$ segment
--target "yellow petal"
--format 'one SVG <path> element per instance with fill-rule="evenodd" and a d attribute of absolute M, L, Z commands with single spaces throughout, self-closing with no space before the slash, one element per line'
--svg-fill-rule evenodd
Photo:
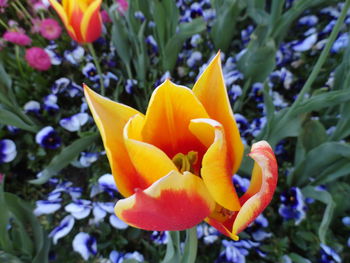
<path fill-rule="evenodd" d="M 187 229 L 193 227 L 199 223 L 212 212 L 215 207 L 215 202 L 211 198 L 202 180 L 198 177 L 189 172 L 182 174 L 176 171 L 172 171 L 167 175 L 156 182 L 147 189 L 143 191 L 139 190 L 135 194 L 128 198 L 118 201 L 115 207 L 115 212 L 118 217 L 125 222 L 135 227 L 147 230 L 164 231 L 178 231 Z"/>
<path fill-rule="evenodd" d="M 124 138 L 126 147 L 131 160 L 140 177 L 144 178 L 145 181 L 150 185 L 159 179 L 163 177 L 173 170 L 177 170 L 176 166 L 166 154 L 156 147 L 147 143 L 142 142 L 141 130 L 143 126 L 144 121 L 144 117 L 141 115 L 135 115 L 127 124 L 124 129 Z"/>
<path fill-rule="evenodd" d="M 235 189 L 233 185 L 232 178 L 231 168 L 229 165 L 230 161 L 227 152 L 227 148 L 224 129 L 221 124 L 214 120 L 210 119 L 195 119 L 191 121 L 189 129 L 198 137 L 200 141 L 204 142 L 207 147 L 209 147 L 202 160 L 201 176 L 209 191 L 214 200 L 223 207 L 232 211 L 238 211 L 241 206 Z"/>
<path fill-rule="evenodd" d="M 68 15 L 61 4 L 58 3 L 57 0 L 49 0 L 49 1 L 51 5 L 55 10 L 59 16 L 66 28 L 69 24 L 68 17 Z"/>
<path fill-rule="evenodd" d="M 238 213 L 235 219 L 232 229 L 232 234 L 237 234 L 244 230 L 249 224 L 255 220 L 257 216 L 263 212 L 272 199 L 277 184 L 278 170 L 276 159 L 271 147 L 266 141 L 259 141 L 253 145 L 249 156 L 254 159 L 260 169 L 255 168 L 253 172 L 252 185 L 246 194 L 241 197 L 242 208 Z M 259 178 L 253 178 L 255 177 L 261 177 Z"/>
<path fill-rule="evenodd" d="M 136 114 L 141 114 L 136 110 L 125 105 L 119 104 L 101 96 L 94 92 L 85 85 L 84 87 L 85 96 L 94 119 L 98 128 L 99 128 L 107 155 L 117 187 L 123 196 L 128 196 L 134 193 L 134 189 L 137 188 L 145 189 L 149 185 L 143 178 L 139 176 L 130 159 L 124 144 L 123 133 L 124 127 L 130 118 Z"/>
<path fill-rule="evenodd" d="M 243 155 L 243 146 L 234 116 L 229 101 L 221 67 L 220 52 L 219 52 L 198 79 L 193 88 L 193 92 L 204 106 L 210 118 L 215 120 L 221 123 L 225 130 L 226 137 L 228 148 L 228 153 L 231 157 L 232 173 L 235 173 L 239 168 Z"/>
<path fill-rule="evenodd" d="M 102 0 L 96 0 L 90 4 L 84 12 L 84 14 L 81 23 L 81 34 L 84 41 L 89 43 L 94 41 L 101 35 L 102 25 L 102 21 L 100 13 L 100 7 Z"/>
<path fill-rule="evenodd" d="M 171 159 L 178 153 L 186 154 L 190 151 L 204 152 L 204 147 L 194 135 L 189 131 L 188 127 L 191 119 L 198 118 L 207 118 L 208 116 L 203 106 L 194 95 L 192 91 L 185 87 L 176 85 L 167 80 L 154 91 L 150 100 L 142 133 L 144 141 L 153 145 L 164 151 Z"/>

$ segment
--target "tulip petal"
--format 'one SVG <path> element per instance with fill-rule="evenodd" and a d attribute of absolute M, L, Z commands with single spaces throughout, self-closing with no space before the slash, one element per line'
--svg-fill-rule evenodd
<path fill-rule="evenodd" d="M 232 174 L 229 165 L 230 160 L 228 159 L 226 142 L 224 129 L 221 124 L 214 120 L 210 119 L 195 119 L 191 121 L 189 128 L 208 149 L 204 155 L 202 161 L 201 176 L 211 195 L 218 204 L 232 211 L 238 211 L 241 207 L 240 202 L 232 182 Z"/>
<path fill-rule="evenodd" d="M 73 1 L 64 1 L 62 2 L 63 6 L 58 3 L 57 0 L 49 0 L 49 1 L 51 5 L 55 10 L 59 16 L 63 23 L 70 37 L 76 41 L 78 41 L 78 38 L 74 30 L 74 29 L 70 23 L 70 8 L 72 8 L 70 3 L 75 2 Z"/>
<path fill-rule="evenodd" d="M 143 189 L 147 188 L 149 184 L 143 178 L 139 176 L 130 159 L 124 144 L 123 133 L 123 129 L 130 118 L 136 114 L 141 114 L 136 110 L 124 105 L 112 101 L 99 95 L 84 85 L 84 93 L 95 121 L 100 131 L 115 181 L 119 190 L 123 196 L 128 196 L 134 193 L 134 188 L 139 188 Z"/>
<path fill-rule="evenodd" d="M 189 131 L 188 127 L 191 119 L 200 118 L 209 118 L 203 106 L 194 95 L 192 91 L 185 87 L 176 85 L 169 80 L 167 80 L 154 91 L 150 100 L 146 115 L 145 123 L 142 132 L 144 142 L 154 145 L 163 151 L 172 159 L 177 153 L 187 154 L 190 151 L 204 152 L 204 147 L 194 135 Z"/>
<path fill-rule="evenodd" d="M 162 231 L 176 231 L 188 229 L 198 224 L 211 213 L 215 206 L 215 202 L 211 198 L 206 187 L 200 178 L 189 172 L 180 173 L 176 171 L 172 171 L 167 175 L 156 182 L 150 187 L 143 191 L 139 190 L 131 197 L 118 201 L 115 207 L 115 212 L 118 217 L 127 223 L 135 227 L 147 230 Z"/>
<path fill-rule="evenodd" d="M 229 101 L 221 67 L 220 52 L 218 53 L 198 79 L 193 88 L 193 92 L 204 106 L 210 118 L 215 120 L 221 123 L 225 129 L 226 139 L 228 147 L 228 153 L 231 157 L 232 173 L 233 174 L 238 170 L 243 156 L 244 149 L 233 113 Z"/>
<path fill-rule="evenodd" d="M 242 231 L 262 213 L 272 199 L 277 184 L 278 172 L 277 163 L 272 149 L 266 141 L 261 141 L 253 144 L 251 152 L 249 155 L 254 159 L 259 168 L 255 167 L 253 170 L 252 181 L 251 185 L 246 193 L 240 199 L 242 207 L 238 212 L 232 213 L 226 213 L 225 209 L 217 206 L 214 211 L 205 221 L 217 229 L 222 233 L 230 237 L 235 240 L 238 240 L 238 234 Z"/>
<path fill-rule="evenodd" d="M 238 213 L 232 228 L 232 233 L 237 234 L 247 227 L 265 209 L 272 199 L 277 184 L 278 172 L 277 162 L 272 149 L 266 141 L 260 141 L 252 145 L 251 153 L 249 155 L 259 165 L 260 169 L 255 169 L 252 177 L 261 177 L 257 179 L 252 178 L 252 186 L 250 186 L 246 194 L 241 197 L 242 208 Z"/>
<path fill-rule="evenodd" d="M 98 38 L 100 37 L 102 28 L 102 19 L 99 11 L 102 0 L 96 0 L 88 6 L 87 10 L 84 13 L 81 23 L 81 34 L 84 42 L 88 42 L 89 43 L 94 41 Z"/>
<path fill-rule="evenodd" d="M 142 142 L 141 133 L 144 121 L 144 117 L 141 115 L 136 115 L 128 121 L 124 129 L 124 135 L 125 145 L 131 160 L 140 177 L 143 177 L 145 181 L 149 184 L 149 186 L 159 179 L 163 177 L 173 170 L 177 170 L 177 168 L 173 162 L 169 158 L 166 154 L 156 147 L 152 145 Z"/>

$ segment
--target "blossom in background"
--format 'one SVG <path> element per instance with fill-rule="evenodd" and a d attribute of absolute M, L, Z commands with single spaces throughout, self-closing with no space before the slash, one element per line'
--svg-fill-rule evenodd
<path fill-rule="evenodd" d="M 37 144 L 38 144 L 44 148 L 51 149 L 55 149 L 59 148 L 61 144 L 61 140 L 56 131 L 51 126 L 47 126 L 47 127 L 42 128 L 36 135 L 35 139 Z"/>
<path fill-rule="evenodd" d="M 137 84 L 137 80 L 131 79 L 127 79 L 125 86 L 125 91 L 129 94 L 133 94 L 134 90 L 134 88 Z"/>
<path fill-rule="evenodd" d="M 87 123 L 89 116 L 87 113 L 78 113 L 69 117 L 61 119 L 59 122 L 60 125 L 65 129 L 71 132 L 79 131 L 81 127 Z"/>
<path fill-rule="evenodd" d="M 136 261 L 137 262 L 144 262 L 144 258 L 143 255 L 136 251 L 135 251 L 132 253 L 123 253 L 112 250 L 109 256 L 110 263 L 123 263 L 125 259 L 126 260 L 128 259 L 132 260 L 132 262 Z"/>
<path fill-rule="evenodd" d="M 51 61 L 50 57 L 47 52 L 43 49 L 39 47 L 32 47 L 26 50 L 25 58 L 28 64 L 33 68 L 39 71 L 45 71 L 51 68 Z"/>
<path fill-rule="evenodd" d="M 109 23 L 113 22 L 112 21 L 110 17 L 109 16 L 108 12 L 106 10 L 102 10 L 101 13 L 101 17 L 104 24 Z"/>
<path fill-rule="evenodd" d="M 50 113 L 54 113 L 59 110 L 59 107 L 57 103 L 57 96 L 54 94 L 50 94 L 46 96 L 45 96 L 43 100 L 44 108 L 44 109 Z"/>
<path fill-rule="evenodd" d="M 100 155 L 99 153 L 89 152 L 82 152 L 81 155 L 80 159 L 79 157 L 79 162 L 82 167 L 87 167 L 91 166 L 91 164 L 98 160 L 98 159 Z"/>
<path fill-rule="evenodd" d="M 97 243 L 95 238 L 87 233 L 81 232 L 74 237 L 73 242 L 73 250 L 78 253 L 82 256 L 84 260 L 88 260 L 90 256 L 95 256 L 97 253 Z"/>
<path fill-rule="evenodd" d="M 26 113 L 30 113 L 31 112 L 35 114 L 38 114 L 40 110 L 41 107 L 39 102 L 37 101 L 31 100 L 27 102 L 23 107 L 23 108 Z"/>
<path fill-rule="evenodd" d="M 77 199 L 65 206 L 65 211 L 70 213 L 74 218 L 79 220 L 85 218 L 90 214 L 92 207 L 92 203 L 90 200 L 78 199 Z"/>
<path fill-rule="evenodd" d="M 334 250 L 330 247 L 324 244 L 320 244 L 321 250 L 321 255 L 320 262 L 323 263 L 339 263 L 341 262 L 341 258 L 340 257 L 335 250 Z"/>
<path fill-rule="evenodd" d="M 106 151 L 119 192 L 127 198 L 118 201 L 115 207 L 116 215 L 125 222 L 135 227 L 156 231 L 173 230 L 182 230 L 195 226 L 204 219 L 221 232 L 234 239 L 238 239 L 237 234 L 246 228 L 265 208 L 271 200 L 277 183 L 277 164 L 271 147 L 264 141 L 253 144 L 250 155 L 255 161 L 251 184 L 243 196 L 239 198 L 232 182 L 232 176 L 240 166 L 243 154 L 243 146 L 226 91 L 219 52 L 198 79 L 192 90 L 174 84 L 168 79 L 154 91 L 145 116 L 133 108 L 112 101 L 97 94 L 86 86 L 84 88 L 86 98 L 93 116 L 101 133 Z M 176 209 L 181 206 L 181 210 Z"/>
<path fill-rule="evenodd" d="M 286 191 L 282 193 L 280 197 L 281 203 L 280 207 L 279 208 L 279 213 L 283 218 L 287 220 L 291 220 L 294 219 L 296 225 L 300 223 L 305 217 L 305 205 L 303 196 L 299 188 L 297 187 L 293 187 L 288 191 Z"/>
<path fill-rule="evenodd" d="M 73 50 L 66 50 L 64 51 L 64 55 L 65 59 L 71 63 L 71 64 L 76 65 L 77 65 L 82 62 L 84 58 L 85 52 L 84 48 L 78 45 L 73 48 Z"/>
<path fill-rule="evenodd" d="M 40 200 L 36 201 L 36 207 L 33 212 L 36 216 L 40 216 L 44 214 L 50 214 L 54 213 L 60 209 L 62 205 L 61 204 L 62 199 L 58 198 L 54 200 Z"/>
<path fill-rule="evenodd" d="M 75 221 L 74 217 L 70 215 L 67 215 L 67 216 L 63 218 L 59 225 L 52 230 L 49 235 L 53 240 L 53 244 L 55 244 L 56 245 L 59 239 L 67 235 L 73 229 Z"/>
<path fill-rule="evenodd" d="M 90 62 L 83 67 L 82 72 L 83 73 L 85 77 L 94 82 L 98 82 L 100 78 L 99 73 L 98 75 L 97 70 L 94 64 Z"/>
<path fill-rule="evenodd" d="M 128 8 L 128 1 L 126 0 L 116 0 L 117 4 L 118 4 L 118 8 L 117 9 L 120 14 L 123 15 L 125 14 Z"/>
<path fill-rule="evenodd" d="M 153 231 L 151 234 L 151 240 L 156 244 L 167 244 L 168 242 L 169 236 L 169 232 L 165 231 Z"/>
<path fill-rule="evenodd" d="M 30 45 L 32 41 L 31 40 L 25 33 L 14 31 L 6 31 L 3 36 L 3 39 L 14 44 L 20 45 L 21 46 L 25 46 Z"/>
<path fill-rule="evenodd" d="M 40 32 L 43 37 L 49 40 L 54 40 L 60 37 L 62 29 L 58 22 L 55 20 L 51 18 L 47 18 L 47 19 L 42 20 L 40 26 Z"/>
<path fill-rule="evenodd" d="M 102 0 L 93 0 L 89 1 L 81 0 L 77 0 L 63 1 L 61 5 L 57 0 L 49 0 L 51 5 L 55 10 L 57 12 L 66 28 L 67 31 L 71 38 L 79 43 L 90 43 L 94 41 L 101 36 L 102 29 L 102 18 L 100 12 L 100 7 Z"/>
<path fill-rule="evenodd" d="M 16 146 L 14 142 L 12 140 L 8 139 L 2 139 L 4 140 L 0 140 L 0 164 L 2 163 L 6 163 L 10 162 L 14 160 L 17 154 Z"/>

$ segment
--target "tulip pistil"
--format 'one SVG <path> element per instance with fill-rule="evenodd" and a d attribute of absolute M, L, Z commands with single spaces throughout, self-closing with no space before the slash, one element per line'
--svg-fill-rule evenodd
<path fill-rule="evenodd" d="M 173 162 L 181 173 L 185 172 L 186 171 L 193 173 L 194 172 L 193 165 L 197 162 L 198 158 L 198 153 L 194 151 L 191 151 L 186 155 L 182 153 L 179 153 L 174 156 L 172 160 Z"/>

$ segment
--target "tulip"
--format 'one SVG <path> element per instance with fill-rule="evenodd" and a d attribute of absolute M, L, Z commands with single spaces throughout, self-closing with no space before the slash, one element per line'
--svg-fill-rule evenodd
<path fill-rule="evenodd" d="M 60 17 L 67 30 L 70 37 L 79 43 L 90 43 L 94 41 L 100 37 L 102 28 L 102 20 L 100 12 L 100 7 L 102 0 L 62 0 L 62 5 L 56 0 L 49 0 L 50 4 L 56 11 Z"/>
<path fill-rule="evenodd" d="M 224 234 L 237 241 L 237 234 L 246 228 L 266 207 L 270 203 L 277 184 L 277 164 L 273 151 L 267 142 L 261 141 L 253 144 L 249 156 L 255 160 L 250 187 L 243 196 L 238 197 L 232 181 L 232 175 L 239 169 L 244 149 L 229 101 L 225 86 L 221 67 L 220 54 L 218 53 L 196 82 L 192 90 L 175 84 L 168 79 L 153 92 L 145 115 L 130 107 L 104 98 L 84 85 L 84 90 L 87 101 L 95 121 L 100 131 L 115 181 L 118 189 L 125 198 L 118 201 L 115 207 L 115 212 L 118 217 L 130 225 L 141 229 L 157 231 L 175 231 L 189 229 L 204 220 Z"/>

